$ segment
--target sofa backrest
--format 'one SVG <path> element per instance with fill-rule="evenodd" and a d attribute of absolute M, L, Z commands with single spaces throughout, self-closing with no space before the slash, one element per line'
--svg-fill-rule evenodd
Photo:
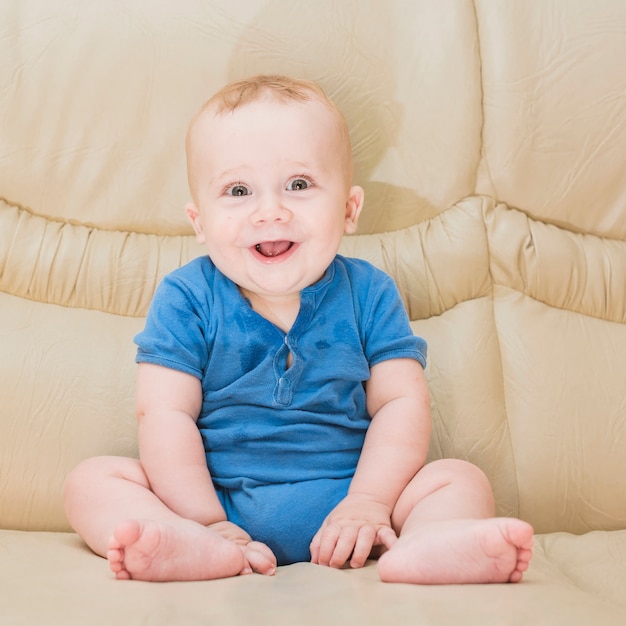
<path fill-rule="evenodd" d="M 259 72 L 281 72 L 318 80 L 344 111 L 351 130 L 356 162 L 356 182 L 366 189 L 366 204 L 358 235 L 345 240 L 342 252 L 371 260 L 395 277 L 416 331 L 429 341 L 429 378 L 435 424 L 430 456 L 466 457 L 484 469 L 493 481 L 500 513 L 521 516 L 543 531 L 625 527 L 626 517 L 626 68 L 626 4 L 617 0 L 438 1 L 368 0 L 239 0 L 235 2 L 119 0 L 97 3 L 7 0 L 0 7 L 0 528 L 66 530 L 60 493 L 65 474 L 83 458 L 100 454 L 136 454 L 134 411 L 134 334 L 139 331 L 156 285 L 164 274 L 200 253 L 182 210 L 188 199 L 183 146 L 188 119 L 208 96 L 228 81 Z"/>

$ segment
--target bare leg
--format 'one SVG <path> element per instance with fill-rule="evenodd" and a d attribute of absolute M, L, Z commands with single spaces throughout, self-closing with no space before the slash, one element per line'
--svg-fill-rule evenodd
<path fill-rule="evenodd" d="M 378 568 L 382 580 L 389 582 L 402 582 L 423 584 L 495 583 L 520 581 L 529 564 L 532 555 L 533 529 L 529 524 L 515 518 L 494 518 L 494 504 L 491 488 L 484 474 L 477 468 L 462 461 L 446 460 L 432 463 L 423 468 L 401 496 L 393 516 L 394 526 L 401 531 L 398 541 L 379 559 Z"/>
<path fill-rule="evenodd" d="M 171 580 L 203 580 L 238 575 L 245 566 L 245 560 L 240 547 L 200 524 L 180 517 L 166 507 L 150 490 L 148 481 L 138 460 L 119 457 L 99 457 L 82 462 L 68 477 L 65 488 L 65 508 L 68 519 L 74 528 L 92 550 L 101 556 L 107 557 L 111 568 L 117 578 L 160 581 Z"/>

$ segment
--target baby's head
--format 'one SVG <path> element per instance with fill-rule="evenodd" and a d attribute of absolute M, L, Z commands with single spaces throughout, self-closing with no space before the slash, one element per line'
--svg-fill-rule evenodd
<path fill-rule="evenodd" d="M 338 142 L 341 148 L 339 155 L 342 159 L 342 166 L 345 172 L 347 183 L 351 184 L 353 173 L 353 156 L 348 126 L 342 113 L 336 105 L 316 82 L 294 78 L 282 75 L 258 75 L 228 84 L 216 93 L 202 106 L 189 125 L 186 142 L 187 161 L 189 184 L 192 197 L 196 198 L 195 194 L 198 184 L 197 176 L 202 176 L 202 167 L 198 167 L 196 150 L 203 148 L 198 142 L 203 142 L 205 138 L 199 137 L 196 131 L 204 117 L 210 116 L 218 117 L 234 113 L 240 108 L 263 100 L 284 105 L 312 102 L 316 102 L 327 108 L 335 122 Z"/>
<path fill-rule="evenodd" d="M 362 188 L 352 186 L 353 165 L 348 129 L 343 115 L 317 84 L 281 76 L 259 76 L 228 85 L 208 100 L 191 122 L 186 142 L 189 181 L 193 202 L 186 208 L 200 242 L 204 244 L 215 265 L 241 287 L 242 292 L 277 297 L 295 294 L 321 278 L 337 252 L 343 233 L 354 233 L 363 200 Z"/>

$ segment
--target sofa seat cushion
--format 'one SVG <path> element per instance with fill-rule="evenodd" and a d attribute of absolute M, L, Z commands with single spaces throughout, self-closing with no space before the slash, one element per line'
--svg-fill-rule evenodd
<path fill-rule="evenodd" d="M 114 580 L 105 561 L 91 553 L 74 533 L 0 531 L 0 587 L 3 598 L 11 598 L 10 606 L 2 603 L 0 624 L 42 624 L 60 626 L 111 624 L 117 622 L 158 626 L 206 624 L 234 625 L 321 624 L 457 624 L 485 626 L 491 624 L 549 624 L 621 626 L 626 622 L 626 599 L 623 593 L 623 582 L 626 578 L 626 531 L 597 531 L 578 536 L 564 533 L 537 535 L 534 560 L 521 585 L 420 586 L 387 584 L 379 582 L 374 561 L 360 570 L 334 570 L 304 563 L 281 567 L 273 578 L 254 575 L 215 581 L 175 583 L 150 583 Z"/>

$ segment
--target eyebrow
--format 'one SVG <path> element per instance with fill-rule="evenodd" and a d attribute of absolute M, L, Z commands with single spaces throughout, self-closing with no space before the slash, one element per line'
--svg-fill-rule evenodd
<path fill-rule="evenodd" d="M 216 184 L 220 184 L 227 181 L 234 179 L 238 179 L 242 178 L 241 173 L 242 168 L 238 167 L 239 168 L 231 168 L 220 172 L 215 175 L 210 177 L 209 181 L 209 185 Z"/>
<path fill-rule="evenodd" d="M 239 178 L 246 175 L 246 171 L 252 168 L 248 165 L 243 165 L 221 171 L 210 178 L 210 183 L 219 182 L 225 179 L 234 178 Z M 316 169 L 307 162 L 299 161 L 290 161 L 285 163 L 285 166 L 294 169 L 293 174 L 298 174 L 300 169 L 306 171 Z"/>

